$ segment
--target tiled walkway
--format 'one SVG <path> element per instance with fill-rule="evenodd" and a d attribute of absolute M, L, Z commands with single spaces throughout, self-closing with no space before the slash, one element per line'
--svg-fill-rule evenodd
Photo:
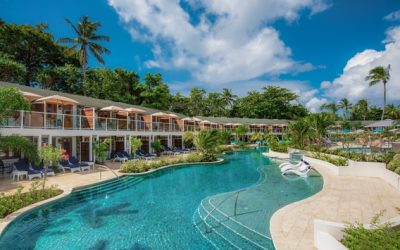
<path fill-rule="evenodd" d="M 324 179 L 324 186 L 322 191 L 315 195 L 309 198 L 289 205 L 277 211 L 271 218 L 271 227 L 270 227 L 272 238 L 277 249 L 314 249 L 314 236 L 313 223 L 314 219 L 318 219 L 336 222 L 356 222 L 369 223 L 372 217 L 381 211 L 386 210 L 382 220 L 384 221 L 399 215 L 395 207 L 400 207 L 400 193 L 391 186 L 379 178 L 337 176 L 333 174 L 325 168 L 316 164 L 312 164 L 322 175 Z"/>

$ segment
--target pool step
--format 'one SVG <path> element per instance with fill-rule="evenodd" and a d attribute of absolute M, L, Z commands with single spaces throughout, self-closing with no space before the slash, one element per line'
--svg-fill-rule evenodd
<path fill-rule="evenodd" d="M 109 183 L 96 186 L 83 190 L 79 190 L 75 191 L 71 194 L 73 198 L 80 200 L 90 199 L 104 195 L 112 194 L 113 193 L 133 186 L 136 185 L 144 180 L 144 178 L 130 178 L 126 180 L 120 180 L 115 182 L 111 182 Z"/>
<path fill-rule="evenodd" d="M 247 227 L 234 219 L 227 216 L 217 209 L 211 203 L 208 198 L 203 200 L 200 204 L 199 208 L 200 214 L 202 220 L 206 219 L 209 224 L 211 223 L 216 226 L 224 227 L 232 233 L 232 237 L 238 238 L 242 241 L 248 243 L 240 246 L 243 249 L 274 249 L 272 241 L 269 237 L 261 234 Z"/>
<path fill-rule="evenodd" d="M 236 246 L 230 241 L 218 232 L 213 228 L 206 222 L 203 221 L 200 215 L 199 210 L 200 209 L 197 209 L 194 214 L 193 219 L 193 223 L 198 230 L 202 235 L 205 238 L 212 244 L 215 248 L 223 250 L 227 249 L 228 250 L 234 250 L 241 249 Z"/>

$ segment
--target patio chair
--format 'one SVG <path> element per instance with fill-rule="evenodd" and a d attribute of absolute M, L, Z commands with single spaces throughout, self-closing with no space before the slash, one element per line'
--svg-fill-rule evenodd
<path fill-rule="evenodd" d="M 165 146 L 164 149 L 165 150 L 161 153 L 165 154 L 169 154 L 168 155 L 176 153 L 170 148 L 171 147 Z"/>
<path fill-rule="evenodd" d="M 116 152 L 113 159 L 114 163 L 116 161 L 123 162 L 128 161 L 128 158 L 121 153 L 123 152 Z"/>
<path fill-rule="evenodd" d="M 93 166 L 93 163 L 87 162 L 82 162 L 78 160 L 75 156 L 73 156 L 68 160 L 70 164 L 79 166 L 80 167 L 82 171 L 89 170 L 90 170 L 90 167 Z"/>
<path fill-rule="evenodd" d="M 124 157 L 126 157 L 128 161 L 132 161 L 139 160 L 137 158 L 133 157 L 128 153 L 125 151 L 123 151 L 121 152 Z"/>
<path fill-rule="evenodd" d="M 155 159 L 156 157 L 156 155 L 147 153 L 142 150 L 137 150 L 136 153 L 140 158 L 147 160 Z"/>
<path fill-rule="evenodd" d="M 60 161 L 58 165 L 63 171 L 64 172 L 66 172 L 66 170 L 70 170 L 71 173 L 78 172 L 82 171 L 81 170 L 81 167 L 78 165 L 76 165 L 70 164 L 70 162 L 66 160 L 61 160 L 63 161 Z"/>
<path fill-rule="evenodd" d="M 44 167 L 44 164 L 42 160 L 39 164 L 34 163 L 36 162 L 31 162 L 31 165 L 34 170 L 39 171 L 44 175 L 46 171 L 47 175 L 48 176 L 55 176 L 55 172 L 53 168 L 49 167 L 47 169 L 47 173 L 46 170 Z"/>
<path fill-rule="evenodd" d="M 14 164 L 15 168 L 18 172 L 27 172 L 27 176 L 29 180 L 31 180 L 35 178 L 42 178 L 42 172 L 37 170 L 32 169 L 28 163 L 26 161 L 22 160 L 23 161 L 19 161 Z"/>

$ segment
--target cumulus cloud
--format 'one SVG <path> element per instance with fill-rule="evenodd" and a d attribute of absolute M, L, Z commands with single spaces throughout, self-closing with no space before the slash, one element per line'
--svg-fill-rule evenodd
<path fill-rule="evenodd" d="M 370 88 L 365 78 L 368 74 L 369 70 L 377 66 L 386 66 L 390 64 L 392 69 L 391 74 L 391 78 L 387 85 L 387 97 L 389 102 L 396 102 L 400 101 L 400 71 L 398 70 L 400 67 L 400 26 L 388 29 L 386 39 L 384 40 L 385 46 L 384 50 L 380 51 L 368 49 L 358 53 L 349 60 L 348 61 L 341 75 L 332 81 L 331 85 L 325 90 L 325 95 L 338 99 L 345 97 L 352 101 L 356 101 L 362 98 L 367 98 L 375 104 L 382 104 L 383 91 L 381 83 Z"/>
<path fill-rule="evenodd" d="M 400 10 L 396 10 L 398 11 L 395 11 L 385 16 L 384 19 L 388 21 L 400 21 Z"/>
<path fill-rule="evenodd" d="M 195 79 L 202 82 L 220 84 L 257 79 L 263 76 L 275 76 L 285 73 L 306 71 L 313 68 L 312 64 L 293 61 L 290 48 L 286 46 L 279 36 L 279 32 L 270 25 L 275 21 L 281 19 L 292 22 L 298 19 L 301 12 L 306 10 L 313 15 L 330 7 L 330 3 L 325 0 L 253 0 L 249 1 L 235 0 L 188 0 L 184 1 L 174 0 L 167 1 L 153 0 L 108 0 L 109 5 L 115 9 L 123 23 L 134 39 L 150 42 L 153 47 L 153 59 L 146 62 L 146 67 L 159 67 L 165 69 L 179 69 L 188 70 Z"/>
<path fill-rule="evenodd" d="M 327 81 L 323 81 L 322 83 L 321 81 L 320 88 L 322 89 L 326 89 L 330 87 L 331 86 L 331 82 Z"/>

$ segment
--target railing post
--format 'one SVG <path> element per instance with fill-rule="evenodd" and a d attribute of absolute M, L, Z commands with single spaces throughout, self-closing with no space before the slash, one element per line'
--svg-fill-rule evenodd
<path fill-rule="evenodd" d="M 105 130 L 108 131 L 108 118 L 104 118 L 106 119 L 106 126 Z"/>
<path fill-rule="evenodd" d="M 79 130 L 83 129 L 82 128 L 82 115 L 79 115 Z"/>

